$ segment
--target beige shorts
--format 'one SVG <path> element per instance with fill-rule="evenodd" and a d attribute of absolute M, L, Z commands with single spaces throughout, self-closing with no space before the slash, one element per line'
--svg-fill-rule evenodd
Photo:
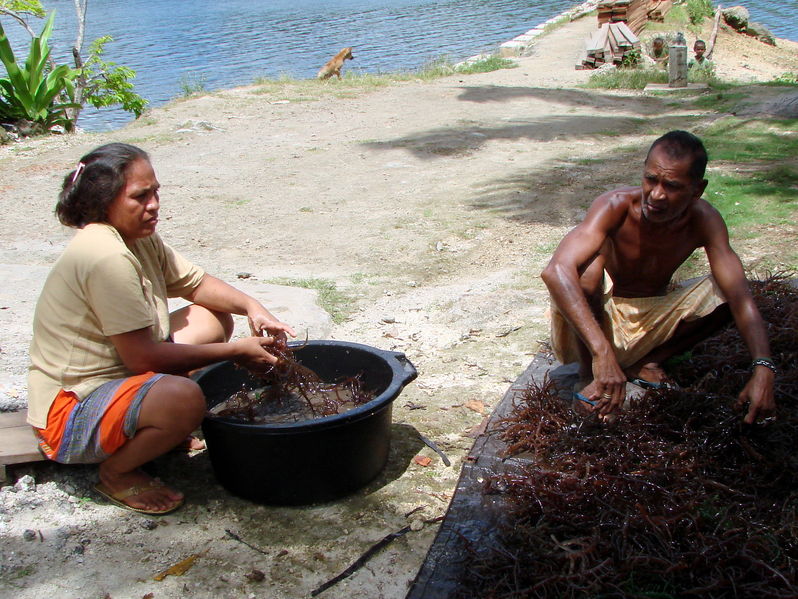
<path fill-rule="evenodd" d="M 621 368 L 627 368 L 670 339 L 681 322 L 697 320 L 710 314 L 726 301 L 712 276 L 708 275 L 686 286 L 680 287 L 664 296 L 637 298 L 614 297 L 612 293 L 613 285 L 610 276 L 605 272 L 603 302 L 604 312 L 601 326 L 605 335 L 612 345 Z M 579 361 L 578 339 L 573 328 L 552 302 L 551 311 L 551 343 L 555 356 L 563 364 Z"/>

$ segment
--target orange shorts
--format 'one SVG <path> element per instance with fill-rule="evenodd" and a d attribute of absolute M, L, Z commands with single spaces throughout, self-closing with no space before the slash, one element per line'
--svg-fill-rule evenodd
<path fill-rule="evenodd" d="M 164 375 L 150 372 L 107 382 L 81 400 L 72 392 L 60 390 L 48 414 L 47 427 L 43 429 L 34 428 L 42 450 L 49 459 L 62 463 L 95 463 L 102 462 L 115 452 L 134 435 L 137 429 L 141 402 L 153 384 Z"/>

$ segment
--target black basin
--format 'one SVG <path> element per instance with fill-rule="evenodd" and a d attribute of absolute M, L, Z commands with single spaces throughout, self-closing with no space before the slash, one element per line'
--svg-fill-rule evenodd
<path fill-rule="evenodd" d="M 313 370 L 324 380 L 330 382 L 360 374 L 365 389 L 372 391 L 377 395 L 372 401 L 341 414 L 318 419 L 286 424 L 250 424 L 223 418 L 206 418 L 202 426 L 212 466 L 219 482 L 231 493 L 256 502 L 279 505 L 295 505 L 329 501 L 350 493 L 372 480 L 385 466 L 389 452 L 392 402 L 417 375 L 416 369 L 402 353 L 386 351 L 364 345 L 339 341 L 310 341 L 289 344 L 296 347 L 305 345 L 295 353 L 297 361 Z M 245 385 L 257 383 L 245 370 L 237 368 L 229 361 L 207 367 L 193 377 L 204 391 L 209 409 Z"/>

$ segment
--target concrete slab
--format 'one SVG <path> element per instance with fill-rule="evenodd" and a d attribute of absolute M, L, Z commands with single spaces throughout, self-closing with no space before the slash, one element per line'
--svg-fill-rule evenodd
<path fill-rule="evenodd" d="M 668 92 L 688 90 L 703 90 L 708 88 L 708 84 L 704 83 L 690 83 L 685 87 L 670 87 L 669 84 L 650 83 L 644 88 L 644 92 L 656 91 L 661 92 Z"/>

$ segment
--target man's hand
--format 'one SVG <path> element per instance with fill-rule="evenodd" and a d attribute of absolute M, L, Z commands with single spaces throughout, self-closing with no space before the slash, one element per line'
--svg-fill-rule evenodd
<path fill-rule="evenodd" d="M 625 398 L 626 377 L 611 349 L 594 357 L 592 363 L 592 368 L 594 380 L 589 398 L 595 402 L 594 411 L 598 411 L 599 417 L 605 417 L 611 414 L 620 412 Z"/>
<path fill-rule="evenodd" d="M 758 418 L 773 415 L 775 408 L 774 391 L 773 393 L 775 375 L 770 369 L 762 366 L 756 366 L 753 375 L 739 395 L 734 405 L 735 410 L 743 410 L 748 403 L 748 409 L 743 422 L 753 424 Z"/>

